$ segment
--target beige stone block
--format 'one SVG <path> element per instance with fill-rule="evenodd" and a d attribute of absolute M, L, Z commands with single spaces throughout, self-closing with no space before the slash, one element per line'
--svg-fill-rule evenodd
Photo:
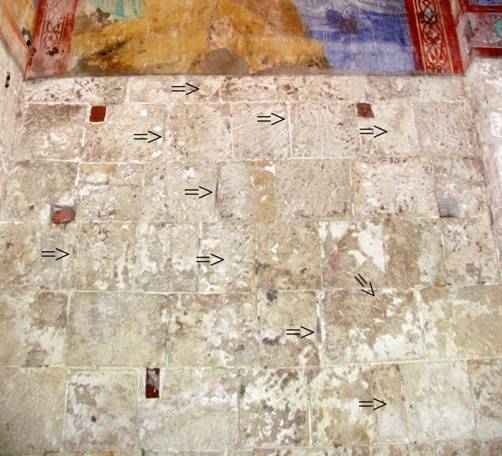
<path fill-rule="evenodd" d="M 95 105 L 110 105 L 122 103 L 125 98 L 128 78 L 124 77 L 81 77 L 75 79 L 75 87 L 74 87 L 76 99 L 83 102 Z"/>
<path fill-rule="evenodd" d="M 177 160 L 213 162 L 226 159 L 231 157 L 231 121 L 230 106 L 225 104 L 208 104 L 186 105 L 178 104 L 169 111 L 167 122 L 166 154 L 168 158 Z"/>
<path fill-rule="evenodd" d="M 403 388 L 407 411 L 409 436 L 412 441 L 423 442 L 434 440 L 467 439 L 474 436 L 475 428 L 475 421 L 467 374 L 464 362 L 438 363 L 405 364 L 400 366 L 403 377 Z"/>
<path fill-rule="evenodd" d="M 72 160 L 78 160 L 81 154 L 84 131 L 84 123 L 88 108 L 78 105 L 59 105 L 27 104 L 24 109 L 22 124 L 18 133 L 15 147 L 17 160 L 49 159 Z"/>
<path fill-rule="evenodd" d="M 477 160 L 457 158 L 455 159 L 443 158 L 442 160 L 433 160 L 434 176 L 434 191 L 436 200 L 439 206 L 444 202 L 454 202 L 459 211 L 456 216 L 463 217 L 475 216 L 486 212 L 487 209 L 485 191 L 485 184 L 481 162 Z"/>
<path fill-rule="evenodd" d="M 219 102 L 219 92 L 223 81 L 223 77 L 214 76 L 208 77 L 191 75 L 187 78 L 186 76 L 146 76 L 132 77 L 128 78 L 129 82 L 129 99 L 131 102 L 154 103 L 161 102 L 169 105 L 187 103 L 215 103 Z M 174 86 L 185 86 L 185 93 L 181 92 L 172 92 Z M 196 90 L 185 84 L 189 83 L 200 89 L 193 92 L 191 91 Z M 188 91 L 193 93 L 187 95 Z"/>
<path fill-rule="evenodd" d="M 385 161 L 373 162 L 352 162 L 352 180 L 354 191 L 355 212 L 356 218 L 362 218 L 387 215 L 394 216 L 421 217 L 438 217 L 437 205 L 434 196 L 434 183 L 431 165 L 421 160 L 413 159 L 390 159 Z"/>
<path fill-rule="evenodd" d="M 1 443 L 0 455 L 44 454 L 48 452 L 58 451 L 62 444 L 63 422 L 65 398 L 65 373 L 63 369 L 55 368 L 18 368 L 1 368 L 0 373 L 0 407 L 2 411 L 0 415 L 0 438 Z"/>
<path fill-rule="evenodd" d="M 320 222 L 320 231 L 323 285 L 328 288 L 361 288 L 354 276 L 361 274 L 366 281 L 371 281 L 375 288 L 385 287 L 385 265 L 383 235 L 383 228 L 381 223 L 376 221 L 360 222 L 335 222 Z"/>
<path fill-rule="evenodd" d="M 75 78 L 52 78 L 50 79 L 40 79 L 25 81 L 23 84 L 23 97 L 25 102 L 37 103 L 41 102 L 62 103 L 75 103 Z"/>
<path fill-rule="evenodd" d="M 199 229 L 195 225 L 151 224 L 139 223 L 137 229 L 136 262 L 134 270 L 137 286 L 146 291 L 173 292 L 179 291 L 184 292 L 197 291 L 197 270 L 196 259 L 199 248 Z"/>
<path fill-rule="evenodd" d="M 313 371 L 309 387 L 310 395 L 313 445 L 319 447 L 331 447 L 341 445 L 367 445 L 374 442 L 392 439 L 399 440 L 406 440 L 406 429 L 404 417 L 404 406 L 401 394 L 399 372 L 397 366 L 376 367 L 372 369 L 364 366 L 347 366 L 345 367 L 327 368 Z M 384 408 L 374 412 L 368 408 L 358 408 L 358 400 L 370 400 L 375 397 L 389 403 Z M 385 417 L 376 417 L 386 411 L 387 407 L 389 412 Z M 392 393 L 389 401 L 383 396 L 389 394 L 390 389 Z"/>
<path fill-rule="evenodd" d="M 255 286 L 256 233 L 254 227 L 225 223 L 203 224 L 201 233 L 200 248 L 198 256 L 210 256 L 211 264 L 218 262 L 214 267 L 207 263 L 199 263 L 199 292 L 208 293 L 219 293 L 232 291 L 239 292 L 245 292 L 254 290 Z M 224 259 L 222 262 L 211 254 Z"/>
<path fill-rule="evenodd" d="M 74 288 L 81 290 L 121 290 L 133 288 L 135 257 L 136 225 L 132 223 L 118 222 L 103 222 L 101 223 L 85 223 L 77 225 L 71 232 L 68 243 L 74 246 L 74 253 L 72 257 L 72 269 L 73 273 L 72 282 Z"/>
<path fill-rule="evenodd" d="M 477 440 L 470 439 L 468 440 L 461 440 L 453 441 L 437 442 L 435 445 L 435 451 L 434 455 L 441 456 L 463 455 L 470 456 L 486 455 L 489 456 L 495 455 L 498 453 L 492 453 L 484 452 L 481 448 L 482 443 Z"/>
<path fill-rule="evenodd" d="M 333 158 L 353 158 L 357 156 L 359 149 L 359 144 L 356 113 L 355 107 L 346 103 L 318 104 L 308 103 L 300 103 L 292 105 L 291 114 L 293 149 L 293 157 Z"/>
<path fill-rule="evenodd" d="M 0 248 L 3 254 L 0 258 L 0 289 L 4 290 L 41 289 L 56 290 L 60 288 L 62 277 L 67 275 L 70 269 L 68 261 L 71 257 L 67 257 L 58 261 L 53 258 L 41 258 L 41 250 L 53 250 L 57 248 L 65 250 L 69 253 L 73 253 L 70 243 L 66 244 L 62 230 L 58 227 L 48 227 L 32 224 L 0 223 Z"/>
<path fill-rule="evenodd" d="M 261 224 L 257 226 L 257 260 L 256 264 L 258 288 L 285 290 L 311 290 L 320 288 L 321 283 L 320 256 L 320 244 L 319 233 L 317 224 L 309 223 L 305 224 Z"/>
<path fill-rule="evenodd" d="M 500 393 L 502 390 L 502 360 L 493 360 L 476 360 L 468 361 L 467 365 L 474 401 L 474 408 L 476 416 L 477 428 L 477 433 L 481 439 L 502 439 L 502 397 Z"/>
<path fill-rule="evenodd" d="M 435 456 L 434 449 L 434 444 L 413 444 L 405 445 L 407 444 L 384 445 L 377 445 L 369 447 L 369 456 Z"/>
<path fill-rule="evenodd" d="M 502 354 L 502 336 L 499 331 L 502 324 L 502 310 L 500 304 L 500 298 L 502 291 L 502 286 L 473 286 L 464 288 L 448 289 L 428 288 L 421 292 L 422 301 L 421 305 L 424 321 L 425 343 L 426 354 L 431 357 L 440 358 L 469 357 L 496 356 Z"/>
<path fill-rule="evenodd" d="M 181 164 L 162 161 L 146 165 L 146 171 L 142 220 L 148 222 L 160 222 L 181 223 L 205 221 L 210 222 L 216 220 L 216 206 L 217 186 L 218 182 L 216 164 L 202 163 L 187 163 Z M 185 196 L 185 189 L 198 189 L 197 196 Z M 208 191 L 213 192 L 208 195 Z"/>
<path fill-rule="evenodd" d="M 420 150 L 422 154 L 432 155 L 445 154 L 457 157 L 468 157 L 472 156 L 477 152 L 478 146 L 478 139 L 471 108 L 464 102 L 426 102 L 428 103 L 415 102 L 414 106 L 415 118 Z"/>
<path fill-rule="evenodd" d="M 281 369 L 277 370 L 264 369 L 241 371 L 239 392 L 240 398 L 240 431 L 241 447 L 248 448 L 267 446 L 296 446 L 303 447 L 308 445 L 307 400 L 307 376 L 304 370 Z"/>
<path fill-rule="evenodd" d="M 447 279 L 448 284 L 454 285 L 471 284 L 480 284 L 488 282 L 500 282 L 500 272 L 496 252 L 496 245 L 488 217 L 477 219 L 465 219 L 451 220 L 445 219 L 441 226 L 445 251 Z"/>
<path fill-rule="evenodd" d="M 188 294 L 180 295 L 179 299 L 170 301 L 168 309 L 167 348 L 167 366 L 172 367 L 228 367 L 248 365 L 253 366 L 258 364 L 258 344 L 259 326 L 256 298 L 251 294 L 243 293 L 241 294 L 218 294 L 204 295 Z"/>
<path fill-rule="evenodd" d="M 444 286 L 446 282 L 444 257 L 440 226 L 435 220 L 409 220 L 395 218 L 384 221 L 384 240 L 386 268 L 389 286 L 399 288 L 405 288 L 425 285 Z"/>
<path fill-rule="evenodd" d="M 274 221 L 276 210 L 275 185 L 275 175 L 276 171 L 274 163 L 267 161 L 260 161 L 256 162 L 233 162 L 220 165 L 218 172 L 218 193 L 216 203 L 220 217 L 225 220 L 266 223 Z"/>
<path fill-rule="evenodd" d="M 146 162 L 160 157 L 163 153 L 163 143 L 166 139 L 165 127 L 166 109 L 163 105 L 145 105 L 126 104 L 108 106 L 105 123 L 87 123 L 86 136 L 83 157 L 84 161 L 111 162 Z M 147 141 L 139 140 L 134 140 L 134 134 L 147 133 Z M 156 137 L 148 132 L 151 131 L 163 138 L 153 141 Z"/>
<path fill-rule="evenodd" d="M 319 356 L 318 341 L 320 337 L 318 327 L 317 312 L 318 296 L 313 292 L 278 292 L 270 288 L 269 290 L 259 290 L 258 301 L 260 311 L 261 365 L 273 367 L 319 366 Z M 287 335 L 287 329 L 300 329 L 300 337 Z M 308 330 L 315 332 L 309 335 Z"/>
<path fill-rule="evenodd" d="M 224 79 L 221 89 L 221 98 L 223 101 L 242 102 L 272 102 L 276 101 L 277 93 L 276 84 L 274 78 L 271 76 L 254 76 L 252 77 L 228 77 Z"/>
<path fill-rule="evenodd" d="M 357 362 L 371 362 L 413 359 L 422 357 L 424 352 L 420 316 L 416 295 L 411 291 L 386 290 L 376 290 L 375 296 L 369 295 L 360 290 L 356 291 L 342 291 L 332 292 L 327 295 L 323 303 L 323 324 L 325 328 L 323 345 L 321 351 L 326 363 L 331 364 L 343 364 Z"/>
<path fill-rule="evenodd" d="M 11 293 L 0 293 L 0 332 L 2 336 L 2 343 L 0 347 L 0 365 L 42 366 L 57 365 L 63 364 L 67 318 L 67 297 L 65 293 L 49 292 L 37 292 Z"/>
<path fill-rule="evenodd" d="M 164 366 L 164 360 L 166 321 L 166 306 L 171 298 L 162 295 L 127 293 L 88 293 L 76 292 L 70 300 L 66 362 L 68 366 L 104 366 L 131 367 Z"/>
<path fill-rule="evenodd" d="M 415 121 L 413 113 L 413 107 L 411 101 L 407 99 L 388 99 L 384 101 L 379 101 L 371 103 L 371 108 L 375 117 L 367 118 L 358 117 L 357 125 L 358 131 L 364 128 L 373 128 L 376 126 L 388 131 L 377 138 L 373 137 L 381 132 L 376 128 L 374 135 L 360 135 L 361 149 L 366 156 L 371 157 L 379 157 L 392 156 L 401 158 L 407 156 L 419 156 L 417 136 L 415 129 Z"/>
<path fill-rule="evenodd" d="M 317 220 L 328 220 L 332 219 L 339 220 L 352 219 L 352 194 L 350 180 L 350 164 L 348 160 L 312 160 L 290 160 L 277 162 L 276 167 L 277 181 L 276 188 L 279 220 L 284 221 L 312 219 Z"/>
<path fill-rule="evenodd" d="M 131 450 L 138 446 L 136 426 L 137 406 L 136 402 L 137 386 L 137 376 L 134 371 L 126 370 L 89 371 L 79 370 L 70 373 L 68 381 L 64 440 L 66 449 L 78 451 L 107 448 L 114 448 L 126 450 Z"/>
<path fill-rule="evenodd" d="M 79 197 L 78 208 L 79 220 L 86 221 L 115 220 L 127 221 L 136 220 L 141 216 L 142 206 L 144 167 L 140 165 L 94 164 L 82 164 L 79 171 Z"/>
<path fill-rule="evenodd" d="M 50 222 L 51 204 L 64 205 L 73 205 L 75 201 L 77 170 L 77 165 L 66 163 L 32 162 L 26 161 L 17 163 L 10 172 L 7 179 L 5 194 L 1 208 L 1 220 L 18 221 L 32 221 L 44 224 Z"/>
<path fill-rule="evenodd" d="M 233 152 L 234 158 L 241 159 L 261 159 L 284 158 L 290 156 L 289 131 L 289 114 L 286 104 L 255 103 L 251 104 L 245 104 L 237 103 L 232 105 L 232 130 Z M 271 123 L 258 122 L 258 116 L 271 116 Z M 280 122 L 280 117 L 286 119 Z"/>
<path fill-rule="evenodd" d="M 236 371 L 220 369 L 167 369 L 163 377 L 161 400 L 139 399 L 138 425 L 140 444 L 144 450 L 161 449 L 165 451 L 230 451 L 238 445 L 238 411 L 237 394 L 238 380 Z"/>

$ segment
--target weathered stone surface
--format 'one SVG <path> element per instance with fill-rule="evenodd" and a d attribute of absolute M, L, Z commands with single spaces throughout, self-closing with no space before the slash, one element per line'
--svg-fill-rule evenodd
<path fill-rule="evenodd" d="M 477 428 L 477 432 L 480 438 L 485 439 L 502 439 L 502 397 L 500 393 L 502 389 L 502 362 L 499 358 L 498 360 L 493 360 L 479 361 L 475 360 L 467 362 L 467 366 L 474 400 L 474 407 L 476 415 Z"/>
<path fill-rule="evenodd" d="M 478 139 L 475 127 L 472 121 L 473 115 L 471 108 L 464 102 L 414 102 L 414 108 L 415 118 L 420 150 L 424 154 L 445 154 L 457 157 L 469 157 L 474 155 L 478 146 Z"/>
<path fill-rule="evenodd" d="M 500 282 L 500 273 L 496 253 L 496 247 L 491 227 L 487 217 L 483 217 L 479 219 L 445 219 L 441 226 L 442 230 L 446 261 L 447 282 L 452 285 L 473 284 L 480 284 L 488 282 Z"/>
<path fill-rule="evenodd" d="M 15 149 L 17 160 L 49 159 L 78 160 L 81 154 L 84 131 L 84 122 L 87 112 L 87 107 L 78 105 L 62 105 L 28 104 L 25 108 L 21 128 L 17 137 Z"/>
<path fill-rule="evenodd" d="M 289 113 L 285 104 L 256 103 L 250 104 L 239 104 L 232 104 L 232 136 L 233 152 L 234 158 L 241 159 L 263 159 L 284 158 L 290 156 L 289 131 Z M 270 123 L 256 121 L 260 115 L 272 116 Z M 272 113 L 284 118 L 285 120 L 279 122 L 280 118 L 272 115 Z M 276 126 L 271 124 L 277 122 Z"/>
<path fill-rule="evenodd" d="M 424 285 L 444 286 L 446 282 L 444 254 L 440 227 L 436 220 L 409 220 L 395 218 L 384 221 L 384 241 L 387 278 L 389 286 L 399 288 L 414 287 Z"/>
<path fill-rule="evenodd" d="M 380 157 L 391 156 L 401 158 L 407 156 L 419 156 L 417 137 L 415 129 L 415 121 L 411 101 L 407 99 L 402 99 L 388 100 L 382 101 L 378 101 L 370 104 L 375 116 L 374 118 L 364 118 L 358 117 L 358 131 L 363 128 L 374 128 L 375 124 L 388 132 L 382 135 L 377 138 L 373 137 L 383 132 L 375 128 L 375 133 L 372 135 L 361 135 L 360 138 L 362 144 L 361 148 L 365 156 L 372 157 Z"/>
<path fill-rule="evenodd" d="M 75 78 L 75 85 L 74 89 L 77 100 L 91 104 L 99 104 L 110 105 L 124 102 L 127 86 L 127 78 L 123 77 L 108 77 L 104 78 L 84 77 L 84 78 Z M 159 100 L 155 100 L 157 103 Z"/>
<path fill-rule="evenodd" d="M 10 173 L 6 183 L 5 197 L 1 207 L 1 219 L 11 221 L 30 221 L 42 223 L 50 222 L 50 212 L 51 204 L 70 205 L 74 204 L 76 190 L 75 186 L 77 174 L 77 165 L 65 163 L 49 163 L 25 161 L 17 163 Z"/>
<path fill-rule="evenodd" d="M 305 371 L 285 369 L 275 370 L 258 369 L 241 372 L 239 393 L 240 397 L 240 435 L 242 448 L 266 446 L 306 446 L 308 439 L 307 414 L 307 377 Z"/>
<path fill-rule="evenodd" d="M 143 367 L 164 365 L 164 360 L 166 321 L 166 306 L 171 298 L 162 295 L 126 293 L 75 293 L 70 300 L 66 362 L 70 366 L 128 366 Z"/>
<path fill-rule="evenodd" d="M 65 103 L 75 103 L 75 78 L 59 78 L 57 79 L 37 79 L 23 82 L 23 97 L 26 102 L 37 103 L 42 102 Z"/>
<path fill-rule="evenodd" d="M 411 291 L 377 290 L 374 297 L 358 290 L 353 292 L 345 291 L 330 292 L 326 297 L 323 303 L 323 317 L 325 328 L 325 338 L 322 350 L 323 355 L 329 364 L 343 364 L 355 362 L 371 362 L 397 360 L 419 358 L 423 356 L 422 332 L 419 311 L 415 294 Z"/>
<path fill-rule="evenodd" d="M 475 420 L 473 410 L 468 378 L 464 362 L 406 364 L 401 366 L 404 394 L 406 401 L 409 434 L 411 441 L 424 442 L 432 440 L 466 439 L 474 436 Z"/>
<path fill-rule="evenodd" d="M 141 216 L 143 189 L 144 169 L 142 165 L 91 164 L 83 164 L 79 171 L 79 220 L 86 221 L 115 220 L 136 220 Z"/>
<path fill-rule="evenodd" d="M 204 221 L 210 222 L 216 220 L 216 208 L 217 170 L 215 164 L 203 163 L 186 163 L 182 164 L 159 161 L 147 165 L 145 171 L 145 178 L 144 201 L 142 213 L 142 220 L 148 222 L 159 222 L 182 223 Z M 198 196 L 185 196 L 185 189 L 198 189 Z M 201 186 L 213 193 L 205 196 L 208 192 L 200 188 Z"/>
<path fill-rule="evenodd" d="M 0 293 L 0 332 L 2 336 L 2 343 L 0 347 L 0 365 L 40 366 L 59 365 L 63 364 L 63 359 L 67 321 L 67 297 L 65 293 L 45 292 L 37 293 L 33 292 Z"/>
<path fill-rule="evenodd" d="M 291 112 L 293 147 L 293 157 L 334 158 L 355 158 L 359 149 L 359 144 L 355 106 L 344 103 L 320 104 L 301 103 L 293 105 Z"/>
<path fill-rule="evenodd" d="M 134 269 L 135 282 L 138 287 L 146 291 L 172 292 L 179 291 L 184 292 L 197 291 L 197 269 L 196 258 L 199 248 L 199 230 L 197 226 L 160 223 L 161 224 L 148 224 L 140 223 L 137 227 L 136 263 Z"/>
<path fill-rule="evenodd" d="M 177 160 L 210 162 L 230 158 L 231 152 L 230 106 L 218 104 L 204 104 L 184 105 L 178 104 L 171 109 L 168 114 L 166 136 L 166 153 L 168 158 Z"/>
<path fill-rule="evenodd" d="M 43 226 L 32 224 L 0 223 L 0 249 L 3 253 L 0 257 L 0 290 L 26 290 L 41 289 L 56 290 L 60 288 L 62 278 L 68 274 L 67 258 L 56 262 L 54 258 L 41 258 L 41 251 L 53 249 L 57 246 L 61 249 L 70 248 L 66 247 L 62 231 L 56 226 Z"/>
<path fill-rule="evenodd" d="M 154 141 L 155 136 L 147 132 L 151 131 L 158 135 L 164 137 L 166 109 L 163 105 L 133 104 L 109 106 L 106 121 L 102 123 L 88 123 L 86 130 L 83 157 L 85 161 L 110 162 L 146 162 L 161 156 L 163 152 L 163 144 L 165 137 Z M 148 133 L 147 141 L 153 141 L 149 143 L 141 140 L 134 140 L 134 134 Z"/>
<path fill-rule="evenodd" d="M 218 192 L 216 204 L 221 218 L 237 221 L 267 223 L 274 221 L 276 211 L 275 190 L 275 165 L 268 161 L 258 161 L 254 162 L 234 162 L 222 165 L 218 171 Z"/>
<path fill-rule="evenodd" d="M 147 450 L 160 449 L 166 451 L 215 451 L 236 448 L 238 441 L 238 412 L 237 393 L 238 381 L 236 372 L 220 369 L 168 369 L 163 377 L 162 394 L 160 400 L 139 399 L 138 406 L 139 437 L 141 448 Z"/>
<path fill-rule="evenodd" d="M 317 224 L 309 223 L 307 224 L 261 224 L 257 226 L 257 261 L 256 265 L 257 275 L 257 287 L 265 289 L 292 290 L 319 289 L 321 281 L 320 260 L 320 242 Z"/>
<path fill-rule="evenodd" d="M 273 289 L 259 291 L 258 302 L 260 311 L 261 365 L 272 367 L 307 366 L 319 366 L 318 341 L 320 337 L 318 333 L 317 307 L 319 297 L 313 292 L 279 292 Z M 285 331 L 289 328 L 301 329 L 301 337 L 288 336 Z M 308 331 L 299 327 L 303 326 L 315 333 L 307 336 Z"/>
<path fill-rule="evenodd" d="M 438 217 L 437 205 L 434 196 L 434 186 L 431 165 L 421 160 L 415 159 L 389 159 L 381 162 L 352 162 L 352 179 L 354 191 L 355 214 L 357 218 L 361 218 L 381 216 Z"/>
<path fill-rule="evenodd" d="M 43 454 L 47 452 L 58 451 L 62 445 L 63 423 L 63 416 L 65 400 L 65 374 L 63 369 L 55 368 L 18 369 L 12 368 L 0 368 L 0 407 L 2 411 L 0 415 L 0 435 L 1 447 L 0 454 L 6 455 L 25 454 Z"/>
<path fill-rule="evenodd" d="M 167 339 L 167 365 L 171 367 L 227 367 L 249 365 L 253 366 L 258 364 L 258 315 L 255 297 L 250 293 L 218 295 L 216 294 L 206 295 L 184 294 L 170 301 L 167 311 L 168 318 Z"/>
<path fill-rule="evenodd" d="M 103 448 L 132 449 L 137 446 L 136 418 L 137 414 L 136 394 L 137 388 L 137 377 L 134 371 L 124 370 L 89 371 L 80 370 L 69 373 L 65 427 L 65 448 L 72 450 L 98 449 Z"/>
<path fill-rule="evenodd" d="M 450 289 L 428 288 L 421 292 L 422 301 L 421 308 L 424 320 L 425 344 L 426 354 L 431 357 L 438 358 L 471 357 L 496 356 L 502 354 L 502 336 L 500 329 L 502 322 L 502 309 L 500 305 L 502 286 L 474 286 L 463 288 Z"/>
<path fill-rule="evenodd" d="M 73 288 L 84 290 L 120 290 L 129 289 L 133 287 L 135 257 L 136 225 L 132 223 L 112 222 L 105 222 L 101 223 L 86 223 L 80 224 L 71 231 L 68 242 L 74 246 L 74 253 L 72 257 L 72 282 Z"/>
<path fill-rule="evenodd" d="M 322 261 L 323 285 L 327 288 L 341 287 L 348 288 L 360 288 L 355 276 L 359 274 L 379 287 L 385 286 L 385 261 L 383 245 L 383 230 L 382 223 L 370 221 L 366 222 L 320 222 L 321 253 Z"/>
<path fill-rule="evenodd" d="M 346 220 L 352 218 L 352 195 L 350 181 L 350 163 L 346 160 L 289 160 L 277 163 L 276 168 L 276 196 L 278 208 L 278 219 L 285 222 L 289 221 L 310 219 L 315 220 Z"/>
<path fill-rule="evenodd" d="M 241 101 L 248 102 L 255 102 L 259 101 L 264 102 L 272 102 L 276 101 L 277 92 L 275 82 L 273 76 L 255 77 L 227 77 L 223 82 L 221 89 L 221 97 L 223 101 L 229 101 L 236 102 Z"/>
<path fill-rule="evenodd" d="M 485 184 L 482 172 L 481 162 L 469 159 L 450 159 L 446 158 L 439 161 L 433 160 L 434 174 L 434 193 L 438 205 L 443 201 L 448 200 L 455 201 L 458 208 L 458 216 L 463 217 L 477 216 L 486 213 L 487 208 L 486 205 Z"/>

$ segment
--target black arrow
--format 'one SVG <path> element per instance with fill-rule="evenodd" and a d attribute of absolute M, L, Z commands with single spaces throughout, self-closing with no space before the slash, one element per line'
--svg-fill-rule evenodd
<path fill-rule="evenodd" d="M 57 261 L 62 259 L 70 255 L 69 253 L 65 251 L 58 248 L 54 249 L 56 250 L 43 250 L 41 256 L 44 258 L 55 258 L 56 260 Z M 61 253 L 62 255 L 56 258 L 57 254 L 57 252 Z"/>
<path fill-rule="evenodd" d="M 224 261 L 224 259 L 216 255 L 212 254 L 209 255 L 211 256 L 197 256 L 196 258 L 196 262 L 199 263 L 209 263 L 210 266 L 213 266 L 219 263 Z M 211 257 L 215 258 L 218 260 L 214 262 L 211 262 Z"/>
<path fill-rule="evenodd" d="M 374 412 L 375 411 L 387 405 L 386 402 L 383 401 L 376 398 L 372 398 L 374 399 L 370 401 L 359 401 L 359 407 L 362 408 L 372 408 Z"/>
<path fill-rule="evenodd" d="M 172 92 L 175 93 L 183 93 L 187 96 L 199 90 L 199 88 L 187 82 L 183 85 L 173 85 L 172 88 Z M 188 91 L 187 92 L 187 88 L 192 89 Z"/>
<path fill-rule="evenodd" d="M 285 120 L 285 118 L 281 116 L 274 113 L 271 113 L 271 115 L 258 115 L 257 118 L 257 122 L 260 123 L 269 123 L 273 126 Z M 273 119 L 274 116 L 276 120 Z"/>
<path fill-rule="evenodd" d="M 141 141 L 146 141 L 150 143 L 154 142 L 161 138 L 162 136 L 152 131 L 149 131 L 146 133 L 133 134 L 133 136 L 134 140 Z M 153 135 L 153 139 L 149 140 L 148 139 L 148 133 Z"/>
<path fill-rule="evenodd" d="M 358 274 L 355 278 L 362 287 L 366 287 L 368 286 L 368 282 L 360 275 L 362 274 Z M 372 291 L 369 291 L 364 289 L 360 290 L 363 291 L 365 293 L 374 297 L 375 295 L 375 293 L 371 282 L 369 282 L 369 286 L 371 290 Z"/>
<path fill-rule="evenodd" d="M 212 191 L 204 187 L 200 186 L 197 188 L 189 188 L 185 189 L 185 196 L 198 196 L 200 200 L 201 199 L 213 193 Z M 199 195 L 199 189 L 204 190 L 202 191 L 206 192 L 201 195 Z"/>
<path fill-rule="evenodd" d="M 315 332 L 311 330 L 310 329 L 303 326 L 300 326 L 300 328 L 291 328 L 286 330 L 286 334 L 289 335 L 298 337 L 302 339 L 309 336 Z M 302 329 L 307 332 L 302 337 L 301 334 L 301 329 Z"/>
<path fill-rule="evenodd" d="M 372 135 L 374 139 L 378 138 L 378 137 L 388 133 L 388 131 L 378 126 L 374 125 L 373 127 L 363 128 L 359 129 L 360 135 Z"/>

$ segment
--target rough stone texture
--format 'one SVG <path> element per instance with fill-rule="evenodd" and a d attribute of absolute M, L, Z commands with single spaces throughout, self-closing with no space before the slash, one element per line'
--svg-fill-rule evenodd
<path fill-rule="evenodd" d="M 42 454 L 48 451 L 56 451 L 62 446 L 63 418 L 65 399 L 65 369 L 55 368 L 0 368 L 0 406 L 2 410 L 0 417 L 0 439 L 1 445 L 0 454 L 4 455 L 21 454 Z"/>
<path fill-rule="evenodd" d="M 0 87 L 0 120 L 4 133 L 0 139 L 0 300 L 0 454 L 12 456 L 186 456 L 490 455 L 502 453 L 501 378 L 501 275 L 495 243 L 502 236 L 502 163 L 500 63 L 484 61 L 467 79 L 455 77 L 285 75 L 253 78 L 198 77 L 189 80 L 201 89 L 189 96 L 171 92 L 171 85 L 185 83 L 185 77 L 86 78 L 22 82 L 0 51 L 0 70 L 12 70 L 12 87 Z M 74 221 L 54 226 L 50 219 L 51 204 L 69 204 L 77 210 Z M 159 398 L 146 398 L 146 368 L 159 369 Z M 379 125 L 389 133 L 375 139 L 359 135 L 358 128 Z M 90 106 L 107 106 L 107 115 L 102 123 L 89 122 Z M 358 400 L 382 399 L 388 404 L 375 412 L 358 407 Z M 274 126 L 257 122 L 257 116 L 275 112 L 287 119 Z M 133 140 L 133 133 L 158 132 L 163 138 L 150 144 Z M 59 248 L 71 254 L 63 259 L 41 258 L 41 251 Z M 196 257 L 214 254 L 225 260 L 217 264 L 197 263 Z M 357 104 L 370 104 L 374 118 L 358 117 Z M 292 328 L 314 332 L 303 338 L 286 334 Z M 198 189 L 198 196 L 184 195 L 187 188 Z M 367 285 L 358 284 L 359 273 Z"/>
<path fill-rule="evenodd" d="M 103 448 L 132 449 L 137 446 L 137 437 L 135 421 L 137 407 L 136 403 L 137 375 L 132 371 L 123 370 L 117 371 L 110 370 L 104 371 L 87 371 L 79 370 L 71 373 L 68 379 L 65 430 L 65 447 L 72 450 L 98 449 Z"/>
<path fill-rule="evenodd" d="M 172 367 L 190 367 L 255 365 L 258 361 L 258 314 L 254 295 L 244 293 L 220 295 L 214 294 L 201 296 L 190 294 L 180 296 L 178 300 L 171 300 L 167 311 L 168 317 L 167 340 L 167 364 Z"/>
<path fill-rule="evenodd" d="M 141 447 L 146 450 L 183 451 L 222 451 L 238 446 L 238 405 L 237 396 L 238 380 L 236 372 L 219 369 L 168 369 L 164 375 L 160 400 L 139 399 L 138 407 L 139 436 Z"/>
<path fill-rule="evenodd" d="M 400 367 L 403 375 L 404 394 L 407 400 L 407 412 L 410 436 L 413 441 L 423 442 L 431 440 L 466 439 L 474 436 L 475 420 L 472 404 L 472 397 L 470 393 L 468 376 L 463 362 L 449 363 L 407 364 Z"/>
<path fill-rule="evenodd" d="M 164 358 L 166 322 L 166 309 L 169 298 L 159 295 L 151 295 L 104 293 L 75 293 L 70 300 L 66 361 L 69 366 L 159 366 L 164 365 Z M 155 320 L 150 317 L 156 315 Z"/>

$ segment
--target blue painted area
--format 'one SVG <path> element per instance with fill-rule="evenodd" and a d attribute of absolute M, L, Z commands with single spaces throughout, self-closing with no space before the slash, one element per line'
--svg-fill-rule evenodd
<path fill-rule="evenodd" d="M 413 46 L 409 30 L 406 8 L 403 0 L 315 0 L 294 0 L 302 19 L 304 25 L 308 30 L 309 36 L 325 43 L 325 55 L 333 69 L 383 72 L 397 74 L 415 70 L 415 64 L 413 56 Z"/>
<path fill-rule="evenodd" d="M 471 0 L 468 2 L 472 5 L 483 6 L 502 6 L 502 1 L 500 0 Z"/>
<path fill-rule="evenodd" d="M 111 14 L 118 19 L 128 19 L 140 17 L 145 7 L 144 0 L 97 0 L 95 5 L 101 9 L 101 10 Z"/>

